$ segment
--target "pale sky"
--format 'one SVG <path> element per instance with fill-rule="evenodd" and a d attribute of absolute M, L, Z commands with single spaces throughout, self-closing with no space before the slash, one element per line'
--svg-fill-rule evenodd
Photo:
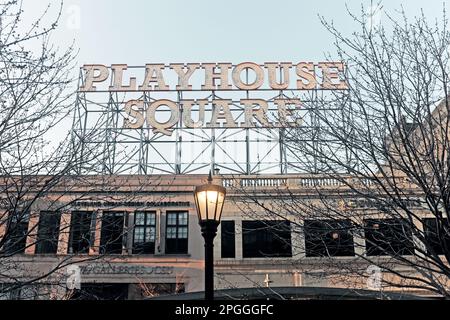
<path fill-rule="evenodd" d="M 227 62 L 238 63 L 246 60 L 261 63 L 268 61 L 321 61 L 325 52 L 332 50 L 332 39 L 320 23 L 318 15 L 334 20 L 336 26 L 348 33 L 354 31 L 354 22 L 346 13 L 346 4 L 353 10 L 369 10 L 372 1 L 300 0 L 255 1 L 233 0 L 220 1 L 206 0 L 129 0 L 125 1 L 113 0 L 66 0 L 61 24 L 54 41 L 59 45 L 75 40 L 76 46 L 81 50 L 78 59 L 80 65 L 87 63 L 126 63 L 130 65 L 142 65 L 146 63 L 195 62 Z M 425 7 L 425 14 L 432 19 L 442 17 L 442 0 L 402 0 L 381 1 L 382 8 L 391 12 L 400 9 L 402 4 L 410 17 L 419 13 L 421 7 Z M 27 17 L 38 14 L 47 0 L 24 0 Z M 61 0 L 50 0 L 55 8 Z M 373 1 L 374 7 L 379 2 Z"/>
<path fill-rule="evenodd" d="M 328 53 L 333 60 L 333 38 L 320 23 L 319 14 L 329 21 L 334 20 L 335 26 L 345 34 L 349 35 L 356 30 L 355 22 L 347 13 L 347 8 L 356 13 L 380 7 L 393 14 L 403 6 L 409 19 L 419 14 L 422 6 L 426 6 L 424 12 L 428 19 L 442 19 L 443 0 L 405 0 L 367 1 L 355 0 L 342 1 L 298 0 L 257 1 L 229 0 L 216 1 L 208 0 L 129 0 L 125 1 L 111 0 L 65 0 L 62 18 L 52 40 L 53 44 L 63 48 L 73 41 L 79 50 L 76 64 L 80 67 L 84 64 L 123 64 L 143 66 L 147 63 L 230 62 L 236 64 L 247 61 L 262 64 L 266 62 L 278 62 L 323 61 Z M 45 5 L 48 0 L 23 0 L 25 13 L 24 23 L 30 23 L 45 10 Z M 64 138 L 71 126 L 71 118 L 67 118 L 51 133 L 53 143 Z M 52 6 L 50 12 L 54 16 L 61 0 L 49 0 Z M 388 18 L 382 14 L 375 14 L 374 20 L 379 20 L 383 25 Z M 231 145 L 236 155 L 241 153 L 235 143 Z M 205 162 L 209 161 L 209 154 L 204 152 Z M 73 68 L 74 76 L 78 76 L 78 68 Z M 192 149 L 192 154 L 194 158 L 197 151 Z M 259 149 L 254 152 L 259 159 Z M 268 146 L 263 146 L 260 150 L 265 150 Z"/>

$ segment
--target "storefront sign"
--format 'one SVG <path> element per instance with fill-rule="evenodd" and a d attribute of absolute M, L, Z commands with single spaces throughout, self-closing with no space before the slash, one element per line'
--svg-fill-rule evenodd
<path fill-rule="evenodd" d="M 98 208 L 121 207 L 138 207 L 136 208 L 143 207 L 151 208 L 160 207 L 190 207 L 191 203 L 188 201 L 164 201 L 160 202 L 146 201 L 78 201 L 73 204 L 74 207 L 94 207 Z"/>
<path fill-rule="evenodd" d="M 117 274 L 140 275 L 171 275 L 174 271 L 174 267 L 162 266 L 147 266 L 125 265 L 94 265 L 82 266 L 80 267 L 82 275 L 88 275 L 95 274 L 93 275 L 112 274 Z"/>

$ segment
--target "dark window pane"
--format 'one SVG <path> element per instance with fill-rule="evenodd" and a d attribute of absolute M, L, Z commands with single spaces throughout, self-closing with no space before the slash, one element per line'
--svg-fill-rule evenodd
<path fill-rule="evenodd" d="M 235 258 L 235 222 L 233 221 L 222 221 L 221 224 L 221 257 L 224 258 Z"/>
<path fill-rule="evenodd" d="M 167 233 L 166 231 L 167 237 L 167 239 L 176 239 L 177 237 L 177 228 L 175 227 L 169 227 L 168 225 L 167 229 Z"/>
<path fill-rule="evenodd" d="M 186 254 L 188 251 L 188 243 L 187 239 L 167 239 L 166 242 L 166 253 L 169 254 Z"/>
<path fill-rule="evenodd" d="M 80 211 L 74 211 L 71 215 L 70 237 L 69 246 L 69 253 L 87 253 L 89 252 L 91 232 L 92 212 Z"/>
<path fill-rule="evenodd" d="M 243 258 L 266 257 L 292 257 L 290 221 L 242 221 L 243 235 Z"/>
<path fill-rule="evenodd" d="M 44 298 L 43 292 L 40 292 L 40 285 L 27 285 L 23 283 L 18 282 L 13 284 L 4 284 L 0 283 L 0 300 L 35 300 L 39 298 Z"/>
<path fill-rule="evenodd" d="M 39 220 L 37 236 L 36 250 L 36 254 L 56 254 L 57 252 L 59 232 L 61 214 L 57 212 L 42 211 L 39 216 Z"/>
<path fill-rule="evenodd" d="M 186 254 L 188 251 L 188 212 L 184 211 L 180 212 L 167 212 L 166 229 L 166 254 Z"/>
<path fill-rule="evenodd" d="M 344 256 L 354 256 L 354 243 L 351 231 L 352 225 L 350 220 L 305 220 L 304 224 L 305 244 L 306 257 L 321 257 Z"/>
<path fill-rule="evenodd" d="M 182 212 L 184 213 L 179 213 L 178 216 L 178 224 L 181 225 L 187 225 L 188 218 L 187 217 L 187 212 Z"/>
<path fill-rule="evenodd" d="M 4 283 L 0 283 L 0 301 L 5 300 L 20 300 L 21 297 L 20 292 L 20 288 L 21 284 L 19 282 L 17 285 Z"/>
<path fill-rule="evenodd" d="M 102 284 L 82 283 L 80 290 L 75 290 L 72 294 L 70 298 L 72 300 L 128 300 L 128 284 Z"/>
<path fill-rule="evenodd" d="M 141 283 L 130 284 L 128 291 L 128 300 L 143 300 L 163 295 L 170 295 L 184 293 L 185 291 L 185 284 L 180 282 L 176 283 L 149 283 L 139 282 Z"/>
<path fill-rule="evenodd" d="M 26 242 L 28 233 L 29 219 L 29 212 L 16 212 L 10 214 L 12 215 L 8 217 L 10 225 L 6 232 L 5 239 L 5 243 L 2 252 L 8 255 L 11 255 L 24 253 L 26 246 Z"/>
<path fill-rule="evenodd" d="M 177 225 L 177 213 L 168 213 L 167 216 L 167 224 L 170 225 Z"/>
<path fill-rule="evenodd" d="M 102 218 L 101 236 L 100 245 L 100 254 L 121 254 L 123 246 L 123 235 L 124 217 L 124 213 L 120 212 L 104 212 Z"/>
<path fill-rule="evenodd" d="M 133 254 L 154 254 L 155 247 L 155 243 L 153 242 L 135 242 L 134 246 L 133 247 Z"/>
<path fill-rule="evenodd" d="M 365 224 L 366 252 L 368 256 L 401 255 L 409 255 L 413 254 L 414 250 L 412 239 L 412 232 L 405 221 L 398 219 L 366 219 Z"/>
<path fill-rule="evenodd" d="M 135 225 L 145 225 L 145 212 L 136 212 L 135 215 Z"/>
<path fill-rule="evenodd" d="M 133 254 L 154 254 L 155 248 L 156 219 L 156 212 L 135 212 L 135 222 L 133 244 Z"/>
<path fill-rule="evenodd" d="M 151 226 L 153 227 L 146 227 L 145 230 L 145 241 L 148 242 L 155 242 L 156 236 L 156 226 Z"/>
<path fill-rule="evenodd" d="M 147 219 L 147 224 L 150 225 L 155 226 L 156 224 L 156 213 L 150 214 L 150 213 L 146 215 Z"/>
<path fill-rule="evenodd" d="M 441 255 L 450 251 L 450 227 L 447 219 L 443 219 L 439 220 L 440 228 L 438 224 L 438 220 L 434 218 L 427 218 L 423 220 L 425 239 L 427 243 L 429 253 L 433 252 L 438 255 Z"/>
<path fill-rule="evenodd" d="M 178 230 L 178 238 L 181 239 L 187 239 L 188 237 L 188 228 L 186 227 L 179 227 Z"/>

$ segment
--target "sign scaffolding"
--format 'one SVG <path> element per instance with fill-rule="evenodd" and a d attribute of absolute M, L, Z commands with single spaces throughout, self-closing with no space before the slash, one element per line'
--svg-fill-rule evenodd
<path fill-rule="evenodd" d="M 266 63 L 262 65 L 247 62 L 236 65 L 227 63 L 181 64 L 150 64 L 140 67 L 132 67 L 122 64 L 108 66 L 98 65 L 86 65 L 81 68 L 72 132 L 72 142 L 81 160 L 89 155 L 91 150 L 101 151 L 101 157 L 96 157 L 95 165 L 80 165 L 77 174 L 184 174 L 207 173 L 210 169 L 223 174 L 240 174 L 251 175 L 301 172 L 303 164 L 289 146 L 289 139 L 294 131 L 303 141 L 320 142 L 321 123 L 316 116 L 318 110 L 324 114 L 340 106 L 324 103 L 331 92 L 347 90 L 343 64 L 338 62 L 310 63 Z"/>

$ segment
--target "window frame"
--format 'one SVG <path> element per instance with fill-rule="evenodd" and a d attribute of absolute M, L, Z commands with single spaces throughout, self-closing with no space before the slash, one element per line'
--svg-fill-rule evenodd
<path fill-rule="evenodd" d="M 76 210 L 71 212 L 70 228 L 69 241 L 67 250 L 68 254 L 89 254 L 89 250 L 92 245 L 92 231 L 93 221 L 96 215 L 94 211 L 88 211 Z M 82 214 L 89 214 L 89 217 L 85 221 L 89 220 L 89 224 L 88 231 L 84 233 L 89 239 L 80 239 L 77 241 L 78 245 L 84 240 L 88 242 L 88 246 L 86 248 L 82 248 L 86 251 L 80 250 L 76 250 L 78 251 L 73 250 L 74 244 L 75 246 L 74 239 L 74 229 L 75 227 L 73 218 L 75 213 Z M 83 237 L 83 231 L 78 226 L 77 232 L 79 232 L 81 237 Z M 81 222 L 84 222 L 83 219 L 80 219 L 80 225 L 81 227 Z"/>
<path fill-rule="evenodd" d="M 382 218 L 374 219 L 370 218 L 364 220 L 365 255 L 370 257 L 375 256 L 407 256 L 414 255 L 414 241 L 411 228 L 405 223 L 405 219 L 397 218 Z M 396 239 L 395 247 L 392 246 L 394 239 L 386 239 L 386 233 L 393 233 L 397 227 L 401 227 L 405 232 L 404 228 L 409 228 L 406 231 L 410 233 L 408 237 L 404 236 L 402 240 Z M 378 240 L 373 238 L 374 236 L 367 237 L 370 231 L 374 234 L 378 233 L 385 238 Z M 379 230 L 384 227 L 384 231 L 372 231 L 375 230 Z M 378 224 L 378 228 L 371 227 Z M 398 253 L 393 250 L 399 248 Z M 408 247 L 405 242 L 410 242 Z M 380 242 L 379 244 L 375 244 L 374 242 Z"/>
<path fill-rule="evenodd" d="M 10 229 L 6 236 L 7 238 L 2 247 L 0 251 L 3 254 L 9 255 L 24 254 L 27 248 L 27 239 L 29 234 L 28 229 L 29 231 L 30 216 L 31 218 L 30 210 L 23 210 L 25 211 L 16 212 L 12 213 L 15 214 L 9 218 L 11 213 L 8 214 L 8 219 L 10 219 Z"/>
<path fill-rule="evenodd" d="M 39 211 L 39 220 L 37 226 L 36 240 L 35 247 L 35 254 L 50 255 L 54 255 L 58 254 L 59 238 L 60 233 L 61 229 L 61 219 L 62 213 L 59 211 Z M 53 233 L 51 229 L 47 226 L 45 230 L 46 230 L 46 235 L 49 236 L 49 232 L 52 239 L 41 239 L 43 227 L 42 222 L 44 221 L 43 218 L 47 213 L 50 216 L 55 215 L 55 233 Z M 50 246 L 54 246 L 51 251 L 49 250 Z"/>
<path fill-rule="evenodd" d="M 166 230 L 165 239 L 165 254 L 188 254 L 189 250 L 188 244 L 189 234 L 189 211 L 185 211 L 181 210 L 175 211 L 166 211 L 166 225 L 165 232 Z M 169 224 L 169 216 L 174 214 L 176 215 L 176 224 Z M 185 227 L 186 231 L 186 236 L 180 239 L 180 229 Z M 186 223 L 180 223 L 180 214 L 186 214 Z M 175 229 L 175 236 L 169 238 L 169 228 Z M 172 242 L 175 243 L 173 249 L 168 250 L 168 244 Z"/>
<path fill-rule="evenodd" d="M 328 220 L 330 219 L 308 219 L 304 221 L 303 229 L 304 233 L 305 256 L 309 258 L 334 257 L 353 257 L 356 255 L 354 237 L 350 231 L 352 227 L 351 219 Z M 339 240 L 331 238 L 334 233 L 338 233 Z M 343 243 L 348 241 L 350 243 Z"/>
<path fill-rule="evenodd" d="M 111 255 L 122 255 L 124 250 L 125 245 L 124 241 L 128 240 L 127 239 L 125 229 L 125 225 L 127 218 L 127 212 L 123 211 L 104 211 L 101 217 L 100 240 L 100 246 L 99 250 L 100 254 Z M 102 243 L 104 238 L 103 237 L 103 232 L 105 217 L 109 215 L 114 215 L 114 217 L 121 216 L 122 218 L 122 232 L 120 236 L 120 242 L 121 246 L 120 252 L 109 252 L 110 250 L 114 251 L 115 249 L 112 244 L 114 242 L 108 243 Z M 119 241 L 119 240 L 112 240 L 115 241 Z M 111 226 L 114 227 L 114 225 Z"/>
<path fill-rule="evenodd" d="M 234 220 L 226 220 L 221 222 L 221 258 L 227 259 L 232 258 L 236 258 L 236 225 Z M 227 253 L 225 257 L 224 252 L 224 244 L 230 245 L 233 249 L 230 249 L 230 254 Z M 230 229 L 232 228 L 232 232 L 229 233 L 231 234 L 226 234 L 229 230 L 224 230 L 224 226 L 227 224 L 231 224 Z"/>
<path fill-rule="evenodd" d="M 436 255 L 445 255 L 444 249 L 439 242 L 436 235 L 437 229 L 438 219 L 435 217 L 430 217 L 426 218 L 423 218 L 422 221 L 424 236 L 426 242 L 429 245 Z M 450 250 L 450 234 L 445 234 L 443 239 Z M 448 219 L 443 217 L 444 223 L 448 224 Z M 432 254 L 429 248 L 426 248 L 428 254 Z"/>
<path fill-rule="evenodd" d="M 243 258 L 292 258 L 293 254 L 292 241 L 292 227 L 290 221 L 286 220 L 244 220 L 242 223 L 242 254 Z M 269 240 L 273 241 L 278 238 L 280 238 L 276 243 L 271 245 L 288 246 L 284 253 L 276 252 L 274 251 L 278 248 L 273 247 L 271 252 L 262 253 L 260 248 L 257 254 L 254 252 L 257 252 L 255 248 L 245 248 L 251 243 L 257 243 L 265 249 L 272 248 L 267 245 Z M 270 232 L 274 228 L 279 228 L 284 223 L 287 225 L 281 228 L 287 228 L 290 230 L 279 230 L 289 235 L 289 239 L 281 239 L 278 233 Z M 252 241 L 248 238 L 246 239 L 252 232 L 256 232 L 252 236 L 256 237 L 256 241 Z M 256 226 L 253 230 L 245 230 L 249 228 L 247 225 L 255 224 Z M 262 237 L 264 241 L 258 241 L 258 237 Z M 261 230 L 266 230 L 265 234 L 261 233 Z M 261 224 L 260 228 L 256 225 Z M 286 241 L 290 243 L 282 243 Z"/>
<path fill-rule="evenodd" d="M 134 216 L 132 244 L 132 254 L 141 255 L 151 254 L 155 254 L 156 235 L 157 217 L 156 211 L 135 211 Z M 136 237 L 136 229 L 143 229 L 143 241 L 139 243 L 144 247 L 140 249 L 137 248 Z M 147 237 L 147 229 L 153 229 L 153 235 L 154 233 L 153 241 L 146 241 Z M 138 214 L 144 214 L 144 224 L 137 224 L 137 220 Z M 150 252 L 145 252 L 146 244 L 150 244 L 147 248 L 151 248 Z M 148 221 L 153 214 L 153 224 L 150 224 Z M 151 235 L 151 230 L 150 233 Z"/>

